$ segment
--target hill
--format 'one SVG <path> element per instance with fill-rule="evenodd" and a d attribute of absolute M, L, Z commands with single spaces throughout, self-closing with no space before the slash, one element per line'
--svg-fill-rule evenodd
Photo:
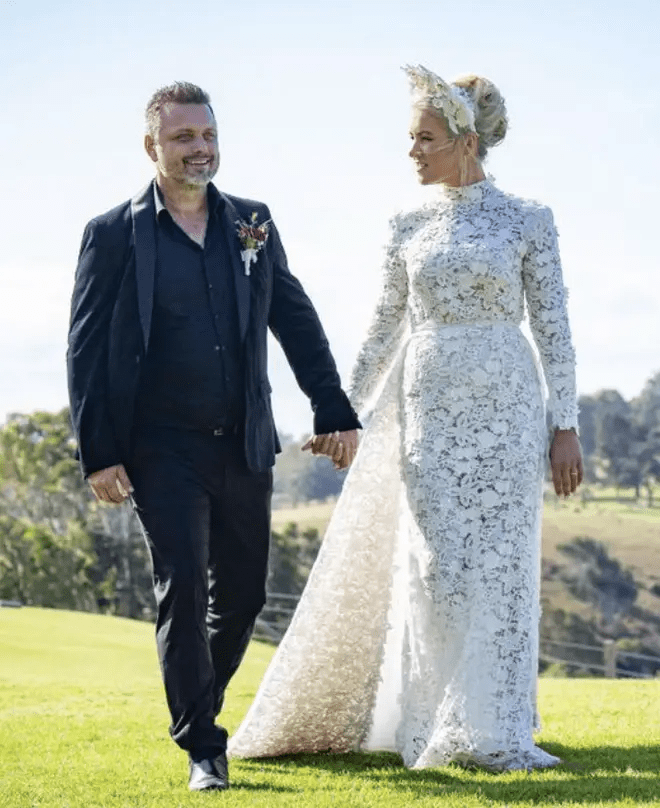
<path fill-rule="evenodd" d="M 604 543 L 624 565 L 631 568 L 640 576 L 660 579 L 660 509 L 651 509 L 611 501 L 601 502 L 595 500 L 585 503 L 576 498 L 565 501 L 556 500 L 553 496 L 545 505 L 543 523 L 543 556 L 552 560 L 558 557 L 558 546 L 578 536 L 588 536 Z M 332 513 L 334 501 L 319 503 L 307 503 L 295 508 L 281 508 L 273 511 L 273 526 L 276 531 L 289 522 L 296 522 L 301 528 L 314 527 L 322 535 Z"/>
<path fill-rule="evenodd" d="M 546 641 L 542 646 L 542 661 L 560 659 L 568 663 L 567 672 L 579 672 L 585 664 L 591 672 L 597 672 L 604 661 L 602 652 L 576 648 L 575 644 L 601 649 L 604 640 L 615 639 L 620 651 L 660 659 L 660 509 L 641 507 L 630 501 L 618 501 L 611 496 L 606 500 L 575 498 L 564 501 L 551 496 L 544 506 L 542 554 L 542 592 L 543 612 L 541 632 Z M 301 529 L 314 527 L 322 536 L 335 502 L 325 502 L 274 511 L 273 523 L 276 530 L 291 522 L 296 522 Z M 651 675 L 660 668 L 658 662 L 628 655 L 619 657 L 619 668 L 631 675 Z"/>

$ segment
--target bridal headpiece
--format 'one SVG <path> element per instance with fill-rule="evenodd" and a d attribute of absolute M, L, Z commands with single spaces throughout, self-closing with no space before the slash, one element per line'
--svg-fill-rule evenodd
<path fill-rule="evenodd" d="M 447 83 L 441 78 L 421 65 L 412 66 L 407 65 L 402 68 L 409 78 L 411 92 L 413 96 L 413 103 L 427 106 L 440 112 L 447 123 L 451 131 L 457 136 L 466 132 L 476 132 L 474 107 L 469 94 L 461 88 Z"/>

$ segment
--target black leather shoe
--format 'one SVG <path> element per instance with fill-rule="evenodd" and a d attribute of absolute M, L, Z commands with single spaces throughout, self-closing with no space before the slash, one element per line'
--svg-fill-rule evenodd
<path fill-rule="evenodd" d="M 225 790 L 229 788 L 227 758 L 225 753 L 221 753 L 213 758 L 207 758 L 196 761 L 190 759 L 190 767 L 189 788 L 191 791 L 214 790 Z"/>

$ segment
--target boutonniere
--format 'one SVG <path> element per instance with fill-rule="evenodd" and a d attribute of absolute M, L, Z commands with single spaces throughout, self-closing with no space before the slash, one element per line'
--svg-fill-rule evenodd
<path fill-rule="evenodd" d="M 242 247 L 241 256 L 244 265 L 245 275 L 250 276 L 250 265 L 257 260 L 258 253 L 267 241 L 271 219 L 257 226 L 257 213 L 253 212 L 249 223 L 242 220 L 237 220 L 238 232 L 238 236 Z"/>

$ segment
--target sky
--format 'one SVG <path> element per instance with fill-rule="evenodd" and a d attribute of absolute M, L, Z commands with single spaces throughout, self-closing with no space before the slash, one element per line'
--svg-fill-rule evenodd
<path fill-rule="evenodd" d="M 300 278 L 319 312 L 345 383 L 371 315 L 378 292 L 387 222 L 393 213 L 422 201 L 432 190 L 418 187 L 408 153 L 409 95 L 401 64 L 422 63 L 448 80 L 469 71 L 493 79 L 506 98 L 511 127 L 504 143 L 492 151 L 485 167 L 501 189 L 551 205 L 558 229 L 576 351 L 579 394 L 615 388 L 627 399 L 637 396 L 648 378 L 660 370 L 659 198 L 660 64 L 657 45 L 660 5 L 656 0 L 557 0 L 548 4 L 522 0 L 435 2 L 384 0 L 207 2 L 60 0 L 0 0 L 0 154 L 0 422 L 9 413 L 66 406 L 65 357 L 69 302 L 82 231 L 87 220 L 129 198 L 152 178 L 152 165 L 143 150 L 143 110 L 154 89 L 178 79 L 192 81 L 209 91 L 220 127 L 221 166 L 214 182 L 224 191 L 267 202 L 283 239 L 292 272 Z M 273 342 L 270 359 L 276 420 L 282 431 L 298 436 L 311 430 L 311 414 L 278 346 Z"/>

